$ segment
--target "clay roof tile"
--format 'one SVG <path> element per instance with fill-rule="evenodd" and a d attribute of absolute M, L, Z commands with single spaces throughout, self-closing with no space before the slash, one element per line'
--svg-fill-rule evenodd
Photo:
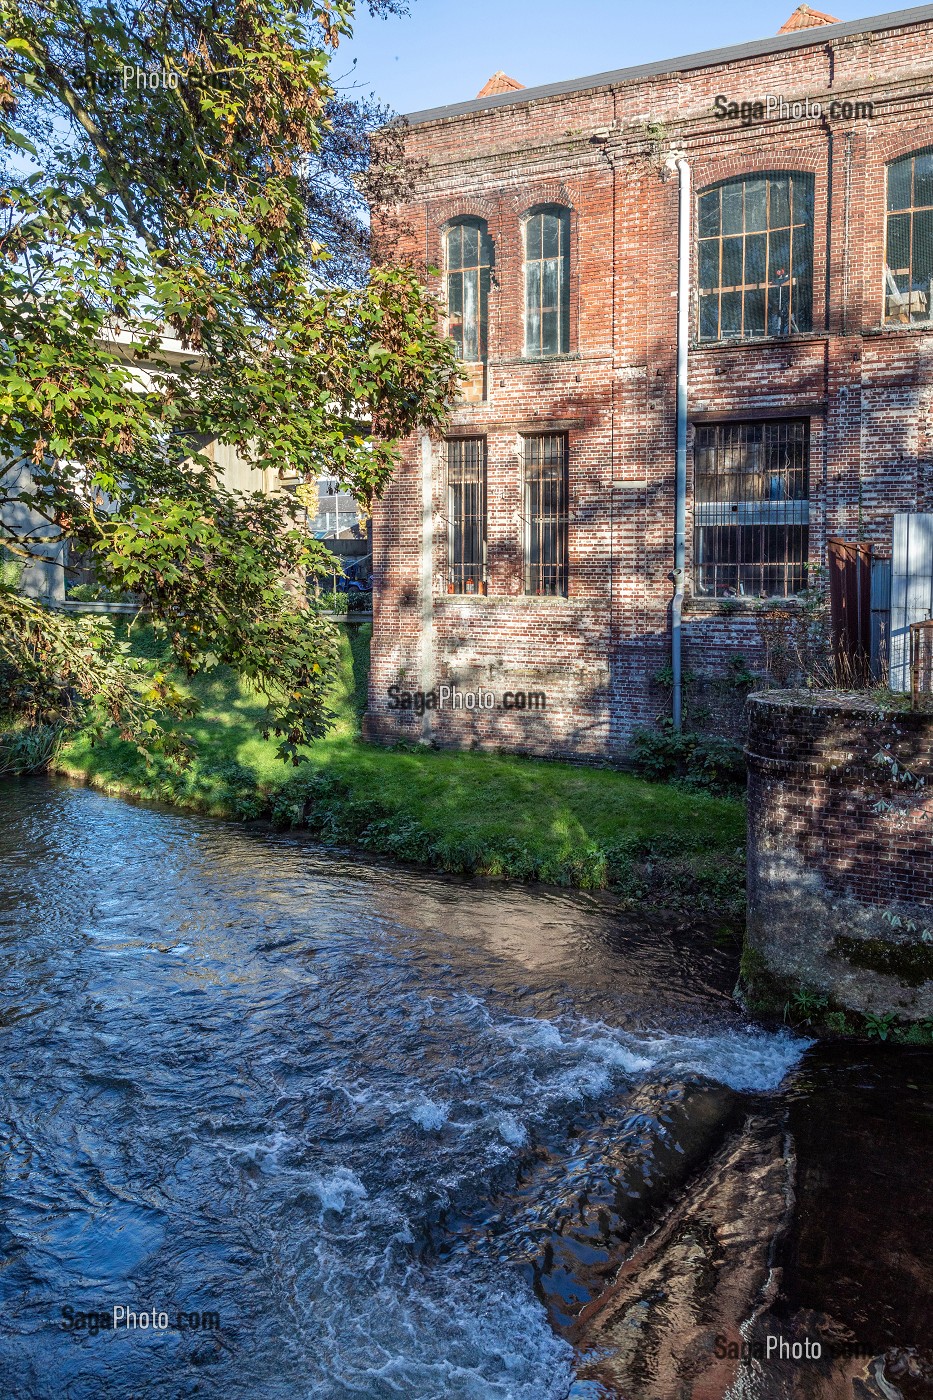
<path fill-rule="evenodd" d="M 781 27 L 777 33 L 783 34 L 821 25 L 834 24 L 839 22 L 835 17 L 813 9 L 806 4 L 800 4 Z"/>
<path fill-rule="evenodd" d="M 512 91 L 523 90 L 523 84 L 505 74 L 502 70 L 498 70 L 487 82 L 477 95 L 478 98 L 500 94 Z"/>

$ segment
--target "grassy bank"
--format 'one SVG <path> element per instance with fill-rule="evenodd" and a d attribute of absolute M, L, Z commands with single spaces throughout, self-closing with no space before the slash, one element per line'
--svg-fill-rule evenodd
<path fill-rule="evenodd" d="M 241 819 L 268 817 L 279 827 L 303 827 L 330 844 L 349 845 L 452 872 L 536 880 L 587 889 L 613 889 L 636 902 L 646 898 L 668 906 L 738 914 L 744 894 L 744 811 L 740 803 L 644 781 L 623 772 L 511 756 L 442 751 L 405 746 L 386 749 L 359 740 L 360 719 L 365 706 L 370 627 L 365 624 L 343 628 L 341 673 L 332 698 L 337 721 L 300 768 L 287 767 L 276 756 L 274 742 L 262 740 L 254 722 L 263 705 L 235 675 L 221 669 L 190 684 L 202 707 L 191 728 L 198 755 L 184 772 L 142 759 L 133 748 L 114 737 L 94 745 L 80 736 L 58 755 L 53 770 L 116 794 L 159 800 L 192 810 Z M 149 629 L 134 630 L 133 649 L 157 662 L 160 646 Z"/>

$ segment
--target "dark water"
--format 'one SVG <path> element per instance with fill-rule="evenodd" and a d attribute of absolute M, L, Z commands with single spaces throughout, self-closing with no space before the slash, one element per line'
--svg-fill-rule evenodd
<path fill-rule="evenodd" d="M 530 1400 L 602 1393 L 576 1376 L 570 1324 L 610 1277 L 624 1242 L 716 1148 L 753 1096 L 774 1096 L 807 1042 L 747 1026 L 730 999 L 736 954 L 703 934 L 617 913 L 606 901 L 453 883 L 326 853 L 297 840 L 128 805 L 83 790 L 37 784 L 0 787 L 0 1248 L 0 1395 L 22 1397 L 512 1397 Z M 219 1314 L 218 1329 L 65 1331 L 64 1309 Z M 825 1298 L 825 1250 L 814 1265 L 797 1242 L 797 1274 Z"/>

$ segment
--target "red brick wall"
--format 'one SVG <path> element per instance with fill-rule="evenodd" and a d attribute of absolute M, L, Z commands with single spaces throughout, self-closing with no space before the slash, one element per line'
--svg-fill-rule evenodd
<path fill-rule="evenodd" d="M 748 914 L 747 939 L 762 968 L 781 983 L 817 989 L 855 1010 L 923 1019 L 933 1014 L 933 980 L 903 976 L 904 961 L 926 951 L 921 931 L 933 927 L 933 787 L 933 718 L 929 714 L 880 712 L 871 696 L 843 697 L 772 692 L 750 699 L 747 755 L 749 768 Z M 874 957 L 858 957 L 860 945 Z M 878 964 L 879 946 L 889 954 Z"/>
<path fill-rule="evenodd" d="M 933 906 L 933 850 L 930 824 L 933 819 L 933 721 L 927 713 L 881 713 L 871 699 L 789 696 L 782 691 L 754 697 L 749 707 L 749 806 L 751 846 L 798 854 L 807 870 L 816 873 L 834 894 L 883 909 L 902 903 Z M 879 757 L 882 753 L 897 763 L 897 769 Z"/>
<path fill-rule="evenodd" d="M 828 534 L 888 542 L 894 510 L 933 508 L 933 329 L 882 329 L 885 162 L 933 141 L 933 85 L 927 74 L 933 23 L 827 41 L 816 30 L 812 47 L 430 121 L 410 129 L 409 152 L 426 171 L 406 216 L 411 233 L 399 252 L 428 266 L 441 267 L 443 227 L 450 218 L 470 213 L 487 219 L 495 246 L 486 400 L 457 408 L 450 432 L 487 435 L 489 597 L 447 596 L 443 444 L 435 444 L 430 526 L 433 534 L 430 599 L 422 588 L 422 448 L 417 440 L 405 444 L 403 462 L 374 519 L 375 623 L 368 727 L 373 736 L 432 736 L 441 743 L 496 744 L 539 752 L 609 758 L 622 754 L 634 727 L 653 720 L 660 707 L 652 676 L 668 663 L 674 498 L 677 242 L 677 180 L 662 176 L 663 159 L 674 149 L 686 152 L 696 190 L 732 175 L 777 168 L 812 171 L 815 181 L 813 332 L 777 340 L 692 346 L 689 371 L 691 419 L 782 413 L 811 419 L 810 562 L 822 563 Z M 519 433 L 567 430 L 570 456 L 569 597 L 560 599 L 522 597 Z M 571 353 L 543 362 L 523 361 L 521 214 L 546 200 L 571 208 Z M 387 688 L 397 682 L 414 691 L 452 678 L 464 688 L 545 689 L 547 714 L 432 712 L 426 721 L 387 708 Z M 687 600 L 684 665 L 714 675 L 737 653 L 761 663 L 754 618 Z M 717 93 L 735 99 L 874 100 L 875 120 L 773 122 L 745 128 L 712 115 Z M 692 500 L 688 493 L 687 570 L 692 567 Z"/>

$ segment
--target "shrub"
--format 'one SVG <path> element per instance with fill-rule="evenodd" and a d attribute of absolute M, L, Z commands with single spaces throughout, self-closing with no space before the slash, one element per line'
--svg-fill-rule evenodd
<path fill-rule="evenodd" d="M 349 610 L 348 594 L 332 590 L 326 590 L 317 595 L 315 599 L 316 604 L 322 611 L 341 614 L 346 614 Z"/>
<path fill-rule="evenodd" d="M 717 736 L 699 736 L 689 761 L 689 770 L 683 781 L 688 786 L 711 792 L 725 793 L 745 784 L 746 776 L 746 767 L 743 749 L 733 741 Z"/>
<path fill-rule="evenodd" d="M 653 729 L 639 729 L 633 736 L 630 752 L 633 766 L 637 772 L 648 778 L 658 781 L 668 781 L 673 778 L 683 776 L 687 771 L 696 743 L 696 735 L 675 731 L 670 721 L 665 721 Z"/>
<path fill-rule="evenodd" d="M 85 602 L 118 602 L 123 603 L 136 601 L 135 596 L 129 592 L 112 590 L 103 584 L 95 582 L 77 585 L 67 590 L 67 597 L 69 601 Z"/>
<path fill-rule="evenodd" d="M 355 591 L 345 592 L 328 590 L 322 592 L 313 600 L 322 611 L 336 613 L 343 615 L 350 613 L 367 613 L 372 611 L 372 591 Z"/>
<path fill-rule="evenodd" d="M 691 789 L 717 793 L 731 793 L 745 782 L 745 763 L 742 748 L 732 741 L 718 736 L 704 736 L 689 732 L 676 732 L 669 719 L 654 729 L 638 730 L 633 738 L 630 751 L 633 768 L 644 776 L 657 781 L 676 781 Z"/>
<path fill-rule="evenodd" d="M 61 737 L 61 726 L 40 723 L 34 725 L 14 727 L 0 732 L 0 776 L 18 776 L 41 771 L 47 767 Z"/>

